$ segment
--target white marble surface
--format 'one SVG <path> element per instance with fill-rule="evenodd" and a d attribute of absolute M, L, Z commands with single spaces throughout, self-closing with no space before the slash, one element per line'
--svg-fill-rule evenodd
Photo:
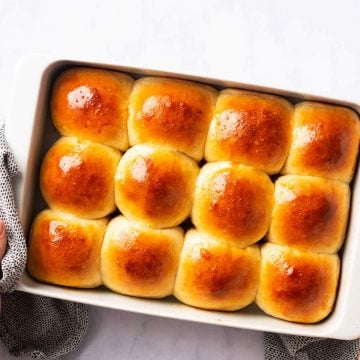
<path fill-rule="evenodd" d="M 120 64 L 125 63 L 174 71 L 206 73 L 215 77 L 285 88 L 360 101 L 360 2 L 356 0 L 331 1 L 327 0 L 293 2 L 286 0 L 273 1 L 211 0 L 207 1 L 185 0 L 142 1 L 138 0 L 116 1 L 67 0 L 63 1 L 31 0 L 0 0 L 0 117 L 6 115 L 12 79 L 16 63 L 21 56 L 30 53 L 48 53 L 66 57 L 79 56 L 85 59 L 100 58 Z M 263 359 L 262 333 L 258 333 L 157 318 L 91 307 L 90 327 L 86 338 L 77 351 L 65 359 L 208 359 Z M 4 360 L 11 358 L 0 344 L 0 358 Z"/>

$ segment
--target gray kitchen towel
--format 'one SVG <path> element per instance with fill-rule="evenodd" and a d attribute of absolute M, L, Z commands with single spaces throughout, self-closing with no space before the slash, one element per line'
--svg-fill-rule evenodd
<path fill-rule="evenodd" d="M 2 297 L 2 306 L 0 316 L 0 338 L 13 356 L 25 356 L 37 359 L 53 359 L 72 351 L 78 346 L 86 331 L 88 323 L 88 310 L 85 305 L 32 295 L 14 290 L 25 268 L 27 251 L 25 240 L 15 204 L 11 180 L 18 174 L 18 169 L 12 154 L 6 142 L 3 123 L 0 127 L 0 218 L 5 221 L 8 243 L 7 251 L 1 263 L 2 275 L 0 282 L 0 293 Z"/>
<path fill-rule="evenodd" d="M 269 333 L 264 333 L 264 340 L 265 360 L 357 360 L 360 347 L 360 339 L 349 341 L 321 338 L 317 338 L 279 334 Z"/>

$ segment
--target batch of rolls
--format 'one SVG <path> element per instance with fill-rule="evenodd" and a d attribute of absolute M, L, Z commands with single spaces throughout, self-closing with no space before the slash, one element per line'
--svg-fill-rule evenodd
<path fill-rule="evenodd" d="M 349 183 L 353 177 L 359 145 L 360 129 L 358 115 L 349 108 L 312 102 L 293 104 L 278 96 L 234 89 L 218 90 L 196 82 L 145 76 L 135 81 L 129 75 L 102 69 L 75 67 L 66 70 L 55 79 L 50 102 L 52 121 L 62 137 L 48 150 L 41 165 L 40 187 L 48 208 L 35 217 L 29 236 L 28 272 L 36 279 L 58 285 L 85 288 L 91 288 L 103 285 L 120 294 L 143 297 L 160 298 L 172 295 L 185 304 L 205 309 L 232 311 L 238 310 L 254 302 L 267 314 L 290 321 L 309 323 L 320 321 L 328 315 L 334 304 L 338 284 L 340 263 L 337 253 L 343 243 L 346 231 L 350 200 Z"/>

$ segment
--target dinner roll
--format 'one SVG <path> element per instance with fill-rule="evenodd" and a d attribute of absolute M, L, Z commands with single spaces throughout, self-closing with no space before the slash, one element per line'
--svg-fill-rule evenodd
<path fill-rule="evenodd" d="M 50 148 L 43 161 L 40 174 L 40 187 L 45 200 L 52 209 L 71 213 L 76 216 L 91 219 L 104 217 L 115 210 L 114 195 L 114 178 L 117 165 L 120 159 L 120 153 L 114 149 L 103 145 L 71 137 L 62 137 Z"/>
<path fill-rule="evenodd" d="M 156 228 L 164 228 L 178 225 L 190 215 L 196 179 L 198 172 L 198 167 L 195 161 L 180 153 L 161 147 L 153 147 L 145 145 L 138 145 L 133 147 L 125 153 L 117 169 L 115 180 L 115 197 L 116 205 L 125 216 L 139 223 Z"/>
<path fill-rule="evenodd" d="M 128 125 L 130 146 L 143 143 L 167 146 L 171 148 L 185 153 L 196 160 L 200 160 L 203 156 L 205 142 L 216 99 L 217 92 L 212 87 L 186 81 L 171 79 L 150 77 L 146 77 L 136 81 L 133 91 L 130 97 L 129 110 L 129 118 Z"/>
<path fill-rule="evenodd" d="M 359 146 L 360 132 L 359 116 L 349 108 L 324 104 L 309 102 L 305 102 L 296 105 L 294 119 L 293 138 L 288 159 L 282 172 L 285 174 L 295 174 L 321 176 L 346 182 L 350 182 L 353 176 Z"/>
<path fill-rule="evenodd" d="M 216 105 L 215 114 L 211 122 L 205 150 L 205 158 L 209 161 L 230 160 L 253 166 L 270 174 L 279 172 L 287 157 L 290 144 L 293 112 L 293 105 L 280 97 L 242 90 L 226 89 L 220 93 Z"/>
<path fill-rule="evenodd" d="M 348 185 L 339 181 L 316 177 L 292 175 L 288 175 L 278 178 L 275 184 L 275 202 L 270 230 L 268 236 L 270 241 L 282 245 L 286 245 L 305 250 L 326 253 L 334 253 L 339 250 L 343 242 L 345 234 L 349 208 L 350 198 L 350 191 Z"/>
<path fill-rule="evenodd" d="M 62 135 L 69 136 L 75 136 L 114 147 L 121 150 L 126 150 L 128 146 L 127 121 L 128 115 L 128 102 L 133 83 L 133 79 L 129 76 L 118 72 L 93 68 L 76 67 L 64 71 L 56 80 L 53 87 L 51 101 L 51 110 L 53 122 L 56 127 Z"/>
<path fill-rule="evenodd" d="M 118 216 L 110 222 L 106 232 L 101 252 L 101 270 L 104 285 L 116 292 L 128 295 L 143 297 L 160 298 L 172 294 L 182 246 L 183 244 L 183 231 L 180 227 L 175 228 L 158 230 L 144 227 L 129 220 L 122 216 Z"/>
<path fill-rule="evenodd" d="M 101 246 L 107 223 L 107 219 L 91 220 L 81 219 L 68 214 L 50 210 L 43 210 L 35 219 L 32 225 L 29 239 L 27 268 L 31 276 L 40 281 L 59 285 L 84 288 L 92 288 L 101 285 L 100 258 Z"/>
<path fill-rule="evenodd" d="M 174 295 L 183 303 L 193 306 L 206 309 L 231 311 L 241 309 L 254 301 L 258 285 L 260 269 L 260 252 L 258 246 L 256 245 L 242 249 L 216 241 L 195 230 L 190 230 L 186 235 L 178 272 L 175 284 Z"/>
<path fill-rule="evenodd" d="M 289 247 L 266 243 L 261 250 L 261 255 L 262 259 L 261 268 L 260 283 L 256 299 L 258 306 L 266 313 L 275 317 L 286 320 L 303 323 L 315 323 L 325 318 L 332 310 L 335 299 L 339 273 L 340 263 L 338 255 L 334 254 L 319 254 L 297 250 Z"/>
<path fill-rule="evenodd" d="M 196 227 L 203 232 L 218 239 L 240 247 L 251 245 L 261 239 L 266 233 L 270 225 L 274 188 L 270 179 L 265 173 L 248 166 L 226 162 L 213 162 L 205 165 L 201 170 L 197 180 L 192 215 L 192 220 Z"/>

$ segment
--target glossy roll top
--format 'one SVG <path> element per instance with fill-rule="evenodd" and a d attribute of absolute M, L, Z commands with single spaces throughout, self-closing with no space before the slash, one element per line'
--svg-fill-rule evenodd
<path fill-rule="evenodd" d="M 143 143 L 168 146 L 173 149 L 183 152 L 196 160 L 200 160 L 203 156 L 205 142 L 217 95 L 216 91 L 211 87 L 192 82 L 162 78 L 146 77 L 136 81 L 130 100 L 129 109 L 130 114 L 128 124 L 130 146 Z"/>
<path fill-rule="evenodd" d="M 199 170 L 195 161 L 180 153 L 166 148 L 143 145 L 133 147 L 125 153 L 117 169 L 115 183 L 115 190 L 116 204 L 124 215 L 136 222 L 156 228 L 164 228 L 178 225 L 190 215 L 196 179 Z"/>
<path fill-rule="evenodd" d="M 59 285 L 86 288 L 92 288 L 101 285 L 100 262 L 100 255 L 101 247 L 107 223 L 107 219 L 95 220 L 88 220 L 77 218 L 67 214 L 49 210 L 43 210 L 34 220 L 30 233 L 28 249 L 28 259 L 27 268 L 30 274 L 37 280 Z"/>
<path fill-rule="evenodd" d="M 76 67 L 64 71 L 56 80 L 53 88 L 51 100 L 51 111 L 54 124 L 61 134 L 67 136 L 75 136 L 114 147 L 121 150 L 126 150 L 128 146 L 127 120 L 128 116 L 128 102 L 133 83 L 133 79 L 130 76 L 117 72 L 93 68 Z"/>
<path fill-rule="evenodd" d="M 260 252 L 258 246 L 256 245 L 242 249 L 219 242 L 202 234 L 194 230 L 190 230 L 186 235 L 175 285 L 174 294 L 178 299 L 186 304 L 197 307 L 206 309 L 231 311 L 240 309 L 251 303 L 254 300 L 259 281 L 260 265 Z"/>
<path fill-rule="evenodd" d="M 318 177 L 291 175 L 288 175 L 279 178 L 276 182 L 275 187 L 275 204 L 272 217 L 272 221 L 268 237 L 271 242 L 286 245 L 305 250 L 326 253 L 334 253 L 339 250 L 343 242 L 345 234 L 350 201 L 350 190 L 347 184 L 337 181 Z"/>
<path fill-rule="evenodd" d="M 360 124 L 358 115 L 353 111 L 348 108 L 344 107 L 308 102 L 298 104 L 295 108 L 294 123 L 291 148 L 288 159 L 283 170 L 283 174 L 294 174 L 319 176 L 339 180 L 346 182 L 350 182 L 353 176 L 357 156 L 359 148 L 360 130 Z"/>
<path fill-rule="evenodd" d="M 268 314 L 281 319 L 303 323 L 315 323 L 325 318 L 331 312 L 335 300 L 339 274 L 340 263 L 338 255 L 318 254 L 311 252 L 300 251 L 289 247 L 266 243 L 261 250 L 262 261 L 261 268 L 260 283 L 256 299 L 256 302 L 261 309 Z"/>
<path fill-rule="evenodd" d="M 229 162 L 218 162 L 205 165 L 201 170 L 197 180 L 194 203 L 192 213 L 192 221 L 199 230 L 215 238 L 240 247 L 248 246 L 260 240 L 266 233 L 270 225 L 274 188 L 270 179 L 266 174 L 251 167 Z"/>
<path fill-rule="evenodd" d="M 120 159 L 120 153 L 114 149 L 103 145 L 71 137 L 63 137 L 58 140 L 50 149 L 47 153 L 42 164 L 40 176 L 40 187 L 45 200 L 52 209 L 67 212 L 80 217 L 91 219 L 104 217 L 115 210 L 114 193 L 114 178 L 117 165 Z"/>
<path fill-rule="evenodd" d="M 109 224 L 104 240 L 101 253 L 101 270 L 104 285 L 116 292 L 128 295 L 146 297 L 160 298 L 172 294 L 182 246 L 183 244 L 183 231 L 181 228 L 163 229 L 164 230 L 151 229 L 134 223 L 122 216 L 118 216 L 112 220 Z"/>
<path fill-rule="evenodd" d="M 293 112 L 293 106 L 287 101 L 279 97 L 253 92 L 230 89 L 221 92 L 218 98 L 214 116 L 211 123 L 205 150 L 205 158 L 209 161 L 231 160 L 255 167 L 270 174 L 278 173 L 286 161 L 290 144 Z"/>

